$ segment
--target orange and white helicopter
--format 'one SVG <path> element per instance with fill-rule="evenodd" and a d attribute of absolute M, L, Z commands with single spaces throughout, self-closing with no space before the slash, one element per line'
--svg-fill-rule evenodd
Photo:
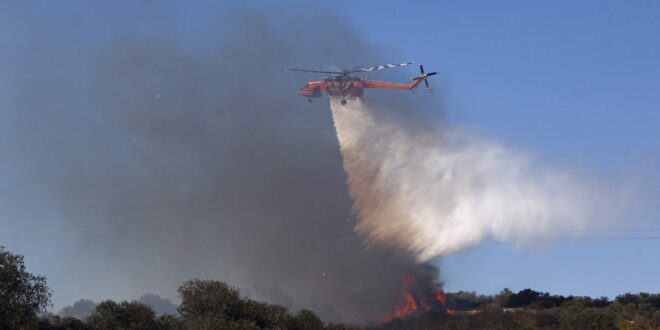
<path fill-rule="evenodd" d="M 317 70 L 293 69 L 288 71 L 330 74 L 332 75 L 325 77 L 320 81 L 314 81 L 306 83 L 299 91 L 302 96 L 307 97 L 309 102 L 312 102 L 312 98 L 322 97 L 322 91 L 327 93 L 329 97 L 340 100 L 341 105 L 347 104 L 346 99 L 357 98 L 362 97 L 364 88 L 392 89 L 403 90 L 414 90 L 423 80 L 428 90 L 429 84 L 426 78 L 437 74 L 436 72 L 425 73 L 422 64 L 419 65 L 421 75 L 411 79 L 411 84 L 404 84 L 370 80 L 352 76 L 350 74 L 363 72 L 367 72 L 409 65 L 414 63 L 403 63 L 399 64 L 388 64 L 365 68 L 358 68 L 350 70 L 323 71 Z"/>

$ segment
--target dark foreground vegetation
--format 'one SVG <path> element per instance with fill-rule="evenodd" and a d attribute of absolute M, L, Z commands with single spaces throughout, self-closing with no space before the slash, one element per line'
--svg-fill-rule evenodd
<path fill-rule="evenodd" d="M 477 295 L 471 292 L 447 293 L 447 305 L 450 315 L 434 315 L 430 313 L 415 319 L 396 320 L 381 327 L 387 329 L 631 329 L 660 329 L 660 294 L 652 294 L 644 293 L 619 295 L 612 301 L 605 297 L 598 298 L 552 295 L 527 289 L 514 293 L 506 289 L 495 296 Z"/>
<path fill-rule="evenodd" d="M 303 310 L 293 313 L 281 306 L 255 301 L 241 296 L 238 290 L 221 281 L 203 280 L 191 280 L 184 283 L 178 290 L 181 300 L 176 315 L 156 315 L 150 307 L 138 302 L 115 302 L 110 300 L 99 303 L 91 314 L 83 320 L 46 314 L 50 301 L 51 293 L 44 277 L 33 275 L 25 270 L 22 256 L 13 254 L 0 247 L 0 329 L 241 329 L 362 329 L 364 328 L 323 322 L 316 314 L 308 310 Z M 447 293 L 448 314 L 428 313 L 404 319 L 396 319 L 385 324 L 371 326 L 363 329 L 660 329 L 660 294 L 624 294 L 611 301 L 606 298 L 597 298 L 550 295 L 528 289 L 515 293 L 505 288 L 500 294 L 489 296 L 467 292 Z"/>

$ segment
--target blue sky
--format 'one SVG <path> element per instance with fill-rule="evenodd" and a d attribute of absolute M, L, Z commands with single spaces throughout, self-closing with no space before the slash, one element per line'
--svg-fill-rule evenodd
<path fill-rule="evenodd" d="M 441 75 L 432 82 L 436 94 L 443 99 L 446 121 L 470 127 L 511 147 L 516 148 L 561 168 L 581 173 L 588 172 L 615 187 L 622 181 L 644 181 L 633 190 L 644 202 L 621 217 L 603 219 L 599 227 L 586 232 L 583 236 L 612 237 L 660 236 L 660 129 L 660 68 L 657 64 L 660 52 L 657 36 L 660 31 L 660 6 L 657 2 L 583 1 L 528 2 L 428 1 L 416 2 L 382 1 L 377 4 L 366 1 L 334 1 L 326 4 L 339 12 L 371 41 L 399 50 L 406 58 L 393 58 L 391 62 L 410 61 L 424 63 L 427 69 L 439 71 Z M 553 293 L 613 297 L 623 292 L 660 291 L 657 275 L 660 271 L 660 240 L 631 239 L 560 240 L 538 247 L 517 247 L 512 244 L 492 241 L 438 261 L 447 290 L 463 290 L 495 294 L 506 287 L 517 291 L 528 287 Z M 255 7 L 263 6 L 264 2 L 252 2 Z"/>
<path fill-rule="evenodd" d="M 339 1 L 325 2 L 295 1 L 283 6 L 276 2 L 248 1 L 234 6 L 270 10 L 275 14 L 283 8 L 299 6 L 301 11 L 334 10 L 370 41 L 394 50 L 391 62 L 411 61 L 424 63 L 427 69 L 440 72 L 432 82 L 434 94 L 445 106 L 436 112 L 449 122 L 470 127 L 508 146 L 522 150 L 557 167 L 589 174 L 611 183 L 634 181 L 641 204 L 620 217 L 605 220 L 585 236 L 622 237 L 626 239 L 560 240 L 541 246 L 516 247 L 508 243 L 490 241 L 439 261 L 447 291 L 461 290 L 495 293 L 506 287 L 517 290 L 529 287 L 553 293 L 612 297 L 623 292 L 660 292 L 660 240 L 638 240 L 630 237 L 649 236 L 660 237 L 660 96 L 660 43 L 656 40 L 660 29 L 660 3 L 652 1 L 623 2 L 619 1 L 488 2 L 466 1 Z M 35 30 L 57 28 L 62 35 L 74 35 L 81 39 L 98 38 L 98 46 L 123 27 L 122 23 L 102 15 L 107 12 L 111 15 L 129 2 L 112 5 L 65 3 L 60 6 L 41 4 Z M 22 227 L 9 224 L 0 231 L 0 242 L 25 255 L 29 267 L 37 273 L 48 274 L 58 267 L 58 261 L 50 258 L 58 252 L 27 244 L 28 240 L 40 240 L 47 235 L 66 237 L 67 227 Z M 176 2 L 154 11 L 145 30 L 168 25 L 192 46 L 205 43 L 204 24 L 208 14 L 205 2 Z M 0 63 L 13 75 L 0 81 L 0 96 L 9 98 L 23 79 L 9 63 L 21 63 L 20 48 L 29 42 L 27 35 L 7 29 L 0 23 L 0 35 L 11 47 L 4 47 L 0 55 L 12 60 Z M 90 30 L 74 30 L 79 24 L 60 24 L 58 16 L 72 10 L 91 14 L 77 16 Z M 71 303 L 78 293 L 64 293 L 55 286 L 55 308 Z M 88 253 L 77 263 L 81 269 L 94 262 L 94 256 Z M 51 59 L 61 56 L 56 45 L 46 51 Z M 112 292 L 112 285 L 100 283 L 103 292 Z M 10 159 L 1 163 L 3 170 L 12 166 Z M 128 15 L 125 19 L 134 23 L 141 18 Z M 152 20 L 161 14 L 163 21 Z M 2 148 L 11 148 L 7 140 Z M 107 26 L 97 22 L 114 22 Z M 123 31 L 138 34 L 142 31 Z"/>
<path fill-rule="evenodd" d="M 522 2 L 431 1 L 422 3 L 383 2 L 376 6 L 367 2 L 348 3 L 339 1 L 337 7 L 351 9 L 347 14 L 370 39 L 399 48 L 411 59 L 441 73 L 433 83 L 445 99 L 447 120 L 472 127 L 508 145 L 522 150 L 562 168 L 587 171 L 613 183 L 618 180 L 642 180 L 634 191 L 644 201 L 640 207 L 627 211 L 623 218 L 603 219 L 599 227 L 587 232 L 584 236 L 660 236 L 660 187 L 658 179 L 660 148 L 660 97 L 660 68 L 657 64 L 660 53 L 657 35 L 660 31 L 660 4 L 653 2 L 588 1 Z M 554 293 L 614 296 L 627 291 L 659 291 L 660 240 L 560 240 L 541 247 L 516 247 L 510 244 L 492 241 L 443 259 L 440 263 L 447 289 L 495 293 L 505 287 L 517 290 L 529 287 Z"/>

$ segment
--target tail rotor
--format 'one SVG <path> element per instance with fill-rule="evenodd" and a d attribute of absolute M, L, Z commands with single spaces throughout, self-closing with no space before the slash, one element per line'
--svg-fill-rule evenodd
<path fill-rule="evenodd" d="M 424 82 L 427 90 L 431 89 L 430 88 L 430 85 L 427 79 L 427 77 L 432 76 L 437 74 L 437 72 L 431 72 L 427 74 L 426 74 L 424 70 L 423 65 L 420 64 L 419 66 L 421 75 L 414 79 L 423 79 Z"/>

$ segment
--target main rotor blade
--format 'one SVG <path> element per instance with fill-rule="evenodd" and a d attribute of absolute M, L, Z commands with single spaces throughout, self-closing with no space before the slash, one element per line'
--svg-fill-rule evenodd
<path fill-rule="evenodd" d="M 322 73 L 335 74 L 340 73 L 342 72 L 332 71 L 322 71 L 316 70 L 298 69 L 288 69 L 288 71 L 302 72 L 315 73 Z"/>
<path fill-rule="evenodd" d="M 428 90 L 430 87 L 429 83 L 427 79 L 424 79 L 425 85 Z"/>
<path fill-rule="evenodd" d="M 377 70 L 381 70 L 389 68 L 393 68 L 403 66 L 414 64 L 411 62 L 407 62 L 409 63 L 393 64 L 387 64 L 366 68 L 361 68 L 353 70 L 352 70 L 348 73 L 361 72 L 367 72 Z"/>
<path fill-rule="evenodd" d="M 437 74 L 437 72 L 433 72 L 426 74 L 428 76 L 432 76 Z"/>
<path fill-rule="evenodd" d="M 424 69 L 422 64 L 419 65 L 420 71 L 423 75 L 424 73 Z"/>

